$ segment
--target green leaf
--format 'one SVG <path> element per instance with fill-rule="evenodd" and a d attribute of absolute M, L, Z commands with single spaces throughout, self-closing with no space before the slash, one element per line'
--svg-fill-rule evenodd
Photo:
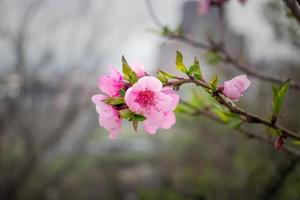
<path fill-rule="evenodd" d="M 277 117 L 277 115 L 278 115 L 284 99 L 286 94 L 287 93 L 290 82 L 290 80 L 288 80 L 278 87 L 278 88 L 274 85 L 272 85 L 273 97 L 272 111 L 273 111 L 272 115 L 273 117 Z"/>
<path fill-rule="evenodd" d="M 212 65 L 216 65 L 220 63 L 223 59 L 221 55 L 217 52 L 213 51 L 208 51 L 210 52 L 207 52 L 206 56 L 206 60 L 208 64 Z"/>
<path fill-rule="evenodd" d="M 131 110 L 127 109 L 122 109 L 124 110 L 121 110 L 120 109 L 119 114 L 123 120 L 124 119 L 131 120 L 134 116 L 134 114 Z"/>
<path fill-rule="evenodd" d="M 167 84 L 168 83 L 168 79 L 163 75 L 162 74 L 158 74 L 157 77 L 163 84 Z"/>
<path fill-rule="evenodd" d="M 125 58 L 124 57 L 123 55 L 122 57 L 122 67 L 123 75 L 124 79 L 128 81 L 133 84 L 137 82 L 138 78 L 136 74 L 131 68 L 128 64 Z"/>
<path fill-rule="evenodd" d="M 182 54 L 178 51 L 176 51 L 176 66 L 178 70 L 184 73 L 187 73 L 188 71 L 186 67 L 183 62 L 183 58 Z"/>
<path fill-rule="evenodd" d="M 165 72 L 161 70 L 158 70 L 157 73 L 157 77 L 161 82 L 165 84 L 168 83 L 168 79 L 171 78 L 177 78 L 176 76 L 169 73 Z"/>
<path fill-rule="evenodd" d="M 117 105 L 124 104 L 125 102 L 124 98 L 122 97 L 109 97 L 103 100 L 102 101 L 107 104 L 112 105 Z"/>
<path fill-rule="evenodd" d="M 218 76 L 216 74 L 211 80 L 209 83 L 213 92 L 215 92 L 217 89 L 218 80 Z"/>
<path fill-rule="evenodd" d="M 157 70 L 159 71 L 156 73 L 161 74 L 167 78 L 178 78 L 176 76 L 167 72 L 161 70 Z"/>
<path fill-rule="evenodd" d="M 199 80 L 202 79 L 202 73 L 200 67 L 199 62 L 195 56 L 194 60 L 194 64 L 189 68 L 188 74 L 189 76 L 193 76 L 197 79 Z"/>
<path fill-rule="evenodd" d="M 134 118 L 134 120 L 138 121 L 142 121 L 147 120 L 145 119 L 147 118 L 142 115 L 135 114 L 133 118 Z"/>

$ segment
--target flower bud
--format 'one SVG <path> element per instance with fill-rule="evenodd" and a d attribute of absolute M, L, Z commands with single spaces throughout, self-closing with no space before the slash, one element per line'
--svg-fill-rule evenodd
<path fill-rule="evenodd" d="M 284 144 L 284 138 L 280 136 L 281 137 L 276 138 L 275 142 L 274 143 L 274 147 L 278 150 L 282 149 Z"/>

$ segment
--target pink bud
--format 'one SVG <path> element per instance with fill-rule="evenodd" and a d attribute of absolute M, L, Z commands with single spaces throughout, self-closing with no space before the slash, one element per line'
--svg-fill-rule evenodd
<path fill-rule="evenodd" d="M 223 86 L 221 88 L 223 89 L 221 90 L 224 95 L 230 99 L 236 101 L 240 98 L 250 85 L 251 83 L 248 79 L 246 75 L 239 75 L 241 76 L 236 76 L 236 77 L 228 81 L 225 81 Z"/>
<path fill-rule="evenodd" d="M 274 147 L 279 150 L 283 148 L 284 142 L 283 136 L 282 138 L 281 136 L 277 138 L 276 139 L 274 143 Z"/>
<path fill-rule="evenodd" d="M 209 13 L 211 6 L 211 0 L 198 0 L 198 11 L 199 15 L 205 15 Z"/>

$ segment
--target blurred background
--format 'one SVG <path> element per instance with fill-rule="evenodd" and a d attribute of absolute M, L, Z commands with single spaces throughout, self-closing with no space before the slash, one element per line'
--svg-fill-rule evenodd
<path fill-rule="evenodd" d="M 180 26 L 184 34 L 197 41 L 206 41 L 208 36 L 215 38 L 221 37 L 217 24 L 218 14 L 215 8 L 207 15 L 198 15 L 198 1 L 184 0 L 154 0 L 150 1 L 136 0 L 117 1 L 89 0 L 0 0 L 0 183 L 1 199 L 5 200 L 26 199 L 44 199 L 48 200 L 65 199 L 120 199 L 124 200 L 151 199 L 250 199 L 300 199 L 300 169 L 298 161 L 294 162 L 289 156 L 274 150 L 271 146 L 238 134 L 228 127 L 218 124 L 203 117 L 196 117 L 177 114 L 177 124 L 170 130 L 160 130 L 154 137 L 145 133 L 140 129 L 136 134 L 129 123 L 124 123 L 120 136 L 115 140 L 109 140 L 107 131 L 98 126 L 98 117 L 90 97 L 98 93 L 97 82 L 99 75 L 107 73 L 109 64 L 121 68 L 121 56 L 125 55 L 129 63 L 138 62 L 143 63 L 147 71 L 153 75 L 158 68 L 171 72 L 175 71 L 175 53 L 177 49 L 183 53 L 186 63 L 192 63 L 194 55 L 199 58 L 204 75 L 209 79 L 215 73 L 219 74 L 222 81 L 243 73 L 230 66 L 221 64 L 214 67 L 206 62 L 205 52 L 178 41 L 165 39 L 153 30 L 158 28 L 151 14 L 151 7 L 160 22 L 174 28 Z M 300 81 L 300 28 L 296 21 L 287 15 L 287 7 L 279 0 L 248 0 L 244 6 L 235 0 L 231 0 L 225 7 L 226 39 L 230 52 L 237 56 L 243 54 L 243 59 L 264 73 L 293 78 Z M 265 116 L 271 115 L 272 85 L 250 76 L 253 85 L 238 104 L 250 111 Z M 300 129 L 300 116 L 299 91 L 291 89 L 286 97 L 280 122 L 296 131 Z M 189 99 L 192 93 L 192 88 L 186 87 L 181 92 L 183 99 Z"/>

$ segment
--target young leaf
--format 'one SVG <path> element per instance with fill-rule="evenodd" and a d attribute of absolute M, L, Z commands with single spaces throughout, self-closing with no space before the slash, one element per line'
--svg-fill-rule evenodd
<path fill-rule="evenodd" d="M 193 74 L 195 78 L 199 80 L 202 79 L 202 73 L 200 67 L 199 62 L 195 56 L 194 61 L 194 63 L 190 68 L 188 72 L 189 77 L 190 76 L 193 76 Z"/>
<path fill-rule="evenodd" d="M 187 73 L 188 71 L 186 67 L 183 62 L 183 58 L 182 54 L 178 51 L 176 53 L 176 66 L 178 70 L 184 73 Z"/>
<path fill-rule="evenodd" d="M 122 97 L 109 97 L 103 100 L 102 101 L 107 104 L 112 105 L 117 105 L 124 104 L 125 102 L 124 98 Z"/>
<path fill-rule="evenodd" d="M 161 70 L 157 70 L 159 71 L 156 73 L 161 74 L 167 78 L 178 78 L 176 76 L 167 72 Z"/>
<path fill-rule="evenodd" d="M 162 74 L 158 74 L 157 77 L 163 84 L 167 84 L 168 83 L 168 79 L 163 75 Z"/>
<path fill-rule="evenodd" d="M 126 119 L 129 120 L 133 118 L 134 114 L 131 110 L 127 109 L 124 109 L 119 111 L 119 115 L 120 115 L 122 119 Z"/>
<path fill-rule="evenodd" d="M 287 93 L 290 82 L 290 80 L 288 80 L 278 87 L 278 88 L 274 85 L 272 85 L 273 95 L 273 100 L 272 111 L 273 109 L 272 118 L 276 118 L 279 113 L 281 107 L 286 94 Z"/>
<path fill-rule="evenodd" d="M 122 67 L 123 75 L 124 79 L 128 81 L 133 84 L 137 82 L 138 78 L 135 72 L 131 69 L 126 60 L 123 55 L 122 58 Z"/>
<path fill-rule="evenodd" d="M 216 74 L 209 83 L 213 92 L 215 92 L 217 89 L 218 80 L 218 76 Z"/>

